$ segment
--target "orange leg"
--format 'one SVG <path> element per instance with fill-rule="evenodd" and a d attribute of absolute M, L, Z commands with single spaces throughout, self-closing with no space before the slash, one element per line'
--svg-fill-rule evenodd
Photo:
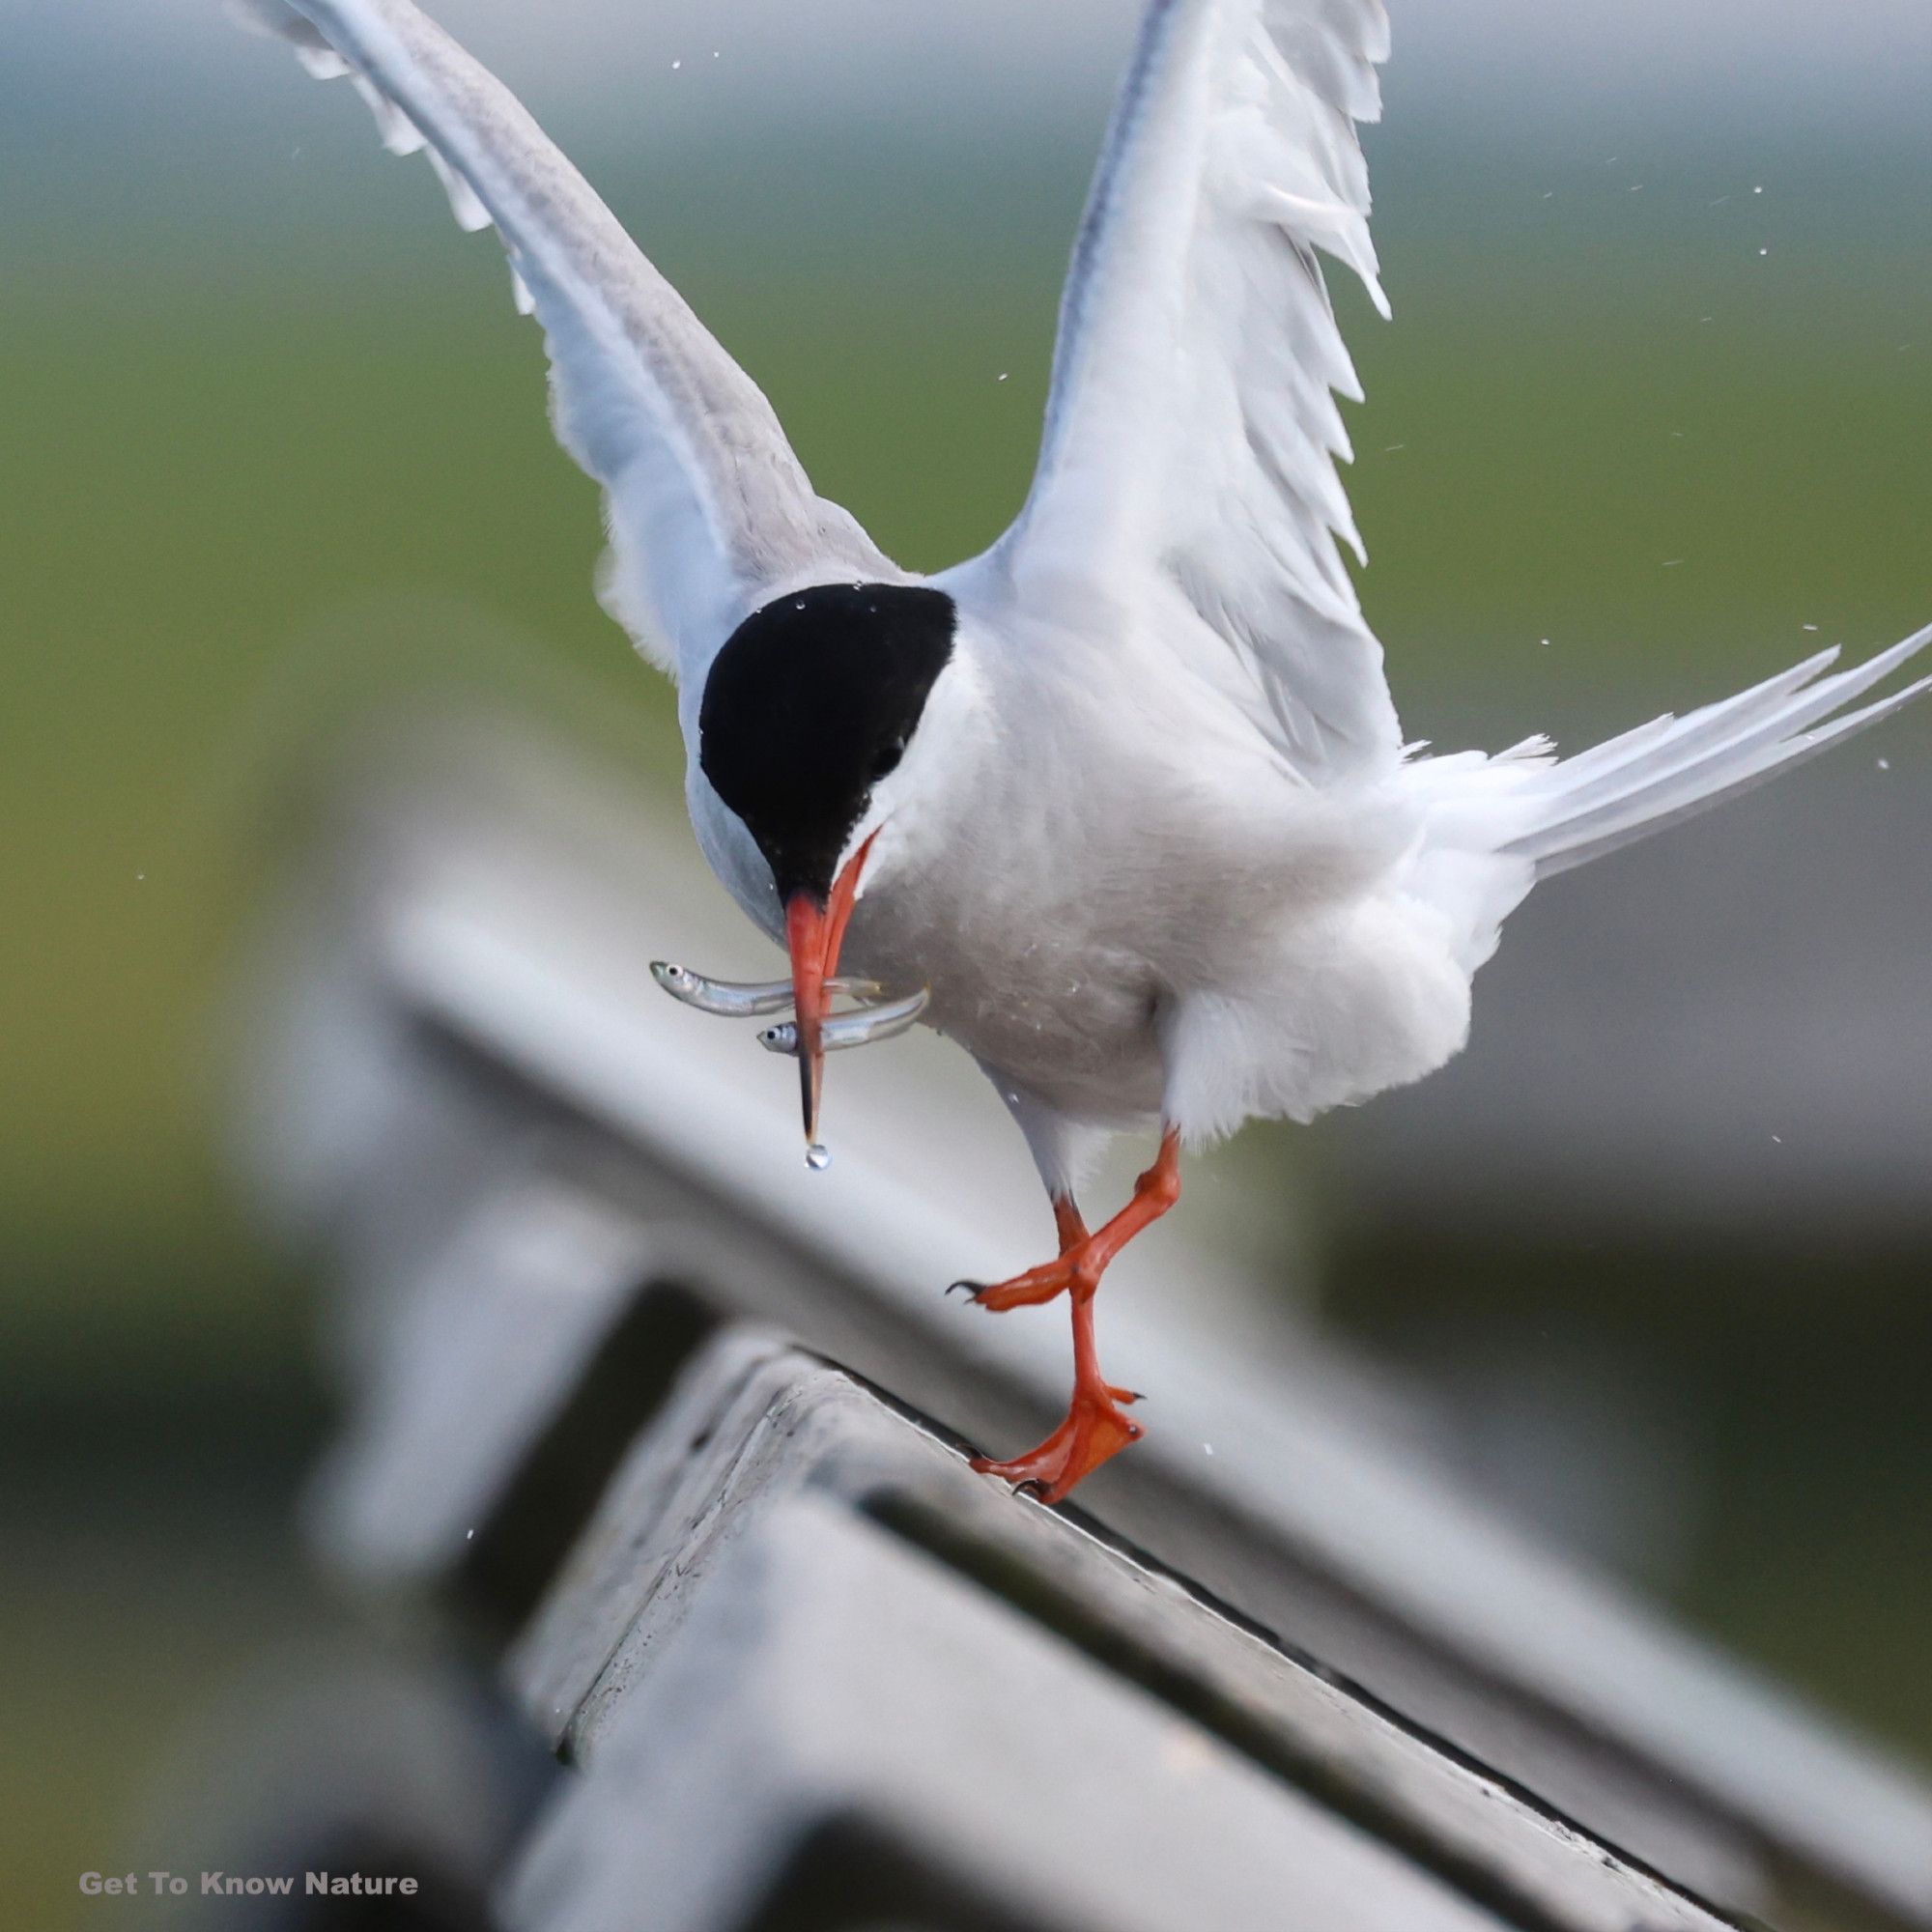
<path fill-rule="evenodd" d="M 996 1311 L 1045 1301 L 1064 1292 L 1070 1294 L 1074 1351 L 1074 1386 L 1066 1420 L 1034 1450 L 1006 1463 L 979 1456 L 972 1468 L 1038 1489 L 1042 1501 L 1057 1502 L 1089 1473 L 1146 1433 L 1120 1406 L 1138 1399 L 1134 1392 L 1110 1385 L 1101 1375 L 1095 1348 L 1093 1302 L 1102 1272 L 1124 1245 L 1176 1204 L 1179 1191 L 1178 1131 L 1167 1130 L 1154 1164 L 1137 1179 L 1130 1204 L 1098 1231 L 1089 1234 L 1070 1197 L 1055 1197 L 1054 1207 L 1062 1252 L 1060 1260 L 996 1288 L 974 1290 L 975 1301 Z"/>
<path fill-rule="evenodd" d="M 1178 1129 L 1165 1130 L 1155 1162 L 1136 1179 L 1132 1198 L 1124 1208 L 1097 1231 L 1089 1234 L 1070 1197 L 1055 1197 L 1054 1208 L 1061 1242 L 1060 1259 L 992 1287 L 956 1281 L 948 1292 L 964 1288 L 975 1304 L 995 1313 L 1048 1302 L 1065 1293 L 1092 1297 L 1106 1267 L 1127 1243 L 1175 1206 L 1179 1194 Z"/>

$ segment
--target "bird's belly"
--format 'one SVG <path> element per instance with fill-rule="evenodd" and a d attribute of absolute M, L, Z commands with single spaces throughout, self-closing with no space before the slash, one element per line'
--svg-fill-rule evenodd
<path fill-rule="evenodd" d="M 889 891 L 862 901 L 848 939 L 847 959 L 893 989 L 930 987 L 927 1022 L 971 1052 L 1002 1084 L 1019 1087 L 1075 1120 L 1124 1128 L 1165 1113 L 1196 1138 L 1215 1138 L 1256 1115 L 1300 1121 L 1422 1077 L 1459 1050 L 1467 1032 L 1469 978 L 1433 916 L 1399 895 L 1291 908 L 1250 900 L 1250 915 L 1204 930 L 1203 959 L 1219 970 L 1182 973 L 1129 923 L 1082 923 L 1078 905 L 1064 903 L 1058 916 L 1015 919 L 1009 899 L 976 922 L 968 899 L 901 897 Z"/>
<path fill-rule="evenodd" d="M 979 921 L 955 901 L 943 911 L 890 892 L 861 900 L 845 948 L 845 959 L 893 989 L 923 985 L 932 992 L 925 1022 L 969 1051 L 991 1072 L 1081 1118 L 1127 1123 L 1159 1112 L 1162 1085 L 1161 1063 L 1154 1024 L 1159 989 L 1151 965 L 1135 948 L 1051 919 L 1029 924 L 1001 916 Z"/>

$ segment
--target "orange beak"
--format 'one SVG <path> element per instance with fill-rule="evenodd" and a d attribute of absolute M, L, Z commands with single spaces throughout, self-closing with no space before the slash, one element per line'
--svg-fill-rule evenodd
<path fill-rule="evenodd" d="M 808 889 L 797 891 L 785 901 L 785 931 L 792 972 L 804 1126 L 809 1151 L 816 1146 L 823 1075 L 822 1029 L 826 1013 L 825 982 L 836 975 L 845 934 L 858 895 L 859 882 L 875 832 L 844 866 L 824 904 Z"/>

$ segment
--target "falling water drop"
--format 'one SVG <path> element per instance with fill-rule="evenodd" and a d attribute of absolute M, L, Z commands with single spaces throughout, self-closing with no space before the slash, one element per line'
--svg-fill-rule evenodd
<path fill-rule="evenodd" d="M 832 1158 L 830 1150 L 823 1145 L 815 1142 L 809 1145 L 806 1153 L 806 1161 L 809 1168 L 815 1172 L 822 1172 L 830 1166 Z"/>

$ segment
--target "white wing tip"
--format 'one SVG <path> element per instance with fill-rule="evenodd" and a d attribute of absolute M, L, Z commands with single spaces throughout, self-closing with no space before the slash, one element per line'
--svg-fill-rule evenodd
<path fill-rule="evenodd" d="M 327 80 L 348 77 L 370 110 L 384 148 L 397 156 L 424 153 L 447 196 L 453 217 L 464 232 L 479 232 L 495 225 L 493 215 L 469 181 L 451 165 L 394 99 L 331 45 L 318 27 L 284 0 L 226 0 L 226 12 L 242 28 L 288 43 L 311 77 Z M 535 303 L 521 275 L 515 275 L 515 297 L 520 314 L 532 313 Z"/>
<path fill-rule="evenodd" d="M 423 134 L 405 111 L 374 82 L 358 71 L 352 70 L 349 77 L 356 91 L 365 101 L 375 121 L 384 146 L 392 156 L 405 156 L 421 151 L 426 144 Z"/>
<path fill-rule="evenodd" d="M 479 232 L 493 226 L 493 217 L 471 185 L 448 163 L 434 146 L 425 146 L 426 156 L 445 192 L 454 217 L 460 228 L 466 232 Z"/>

